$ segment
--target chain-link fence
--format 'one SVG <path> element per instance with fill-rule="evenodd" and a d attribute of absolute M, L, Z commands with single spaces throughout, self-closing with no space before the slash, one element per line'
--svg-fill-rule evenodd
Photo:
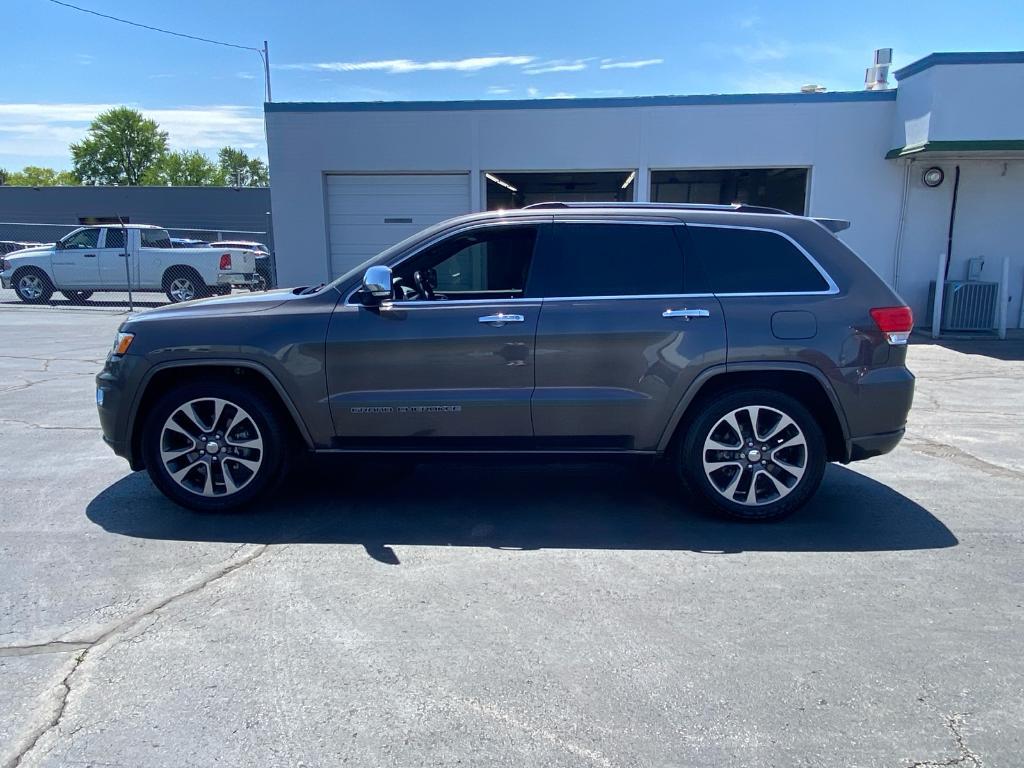
<path fill-rule="evenodd" d="M 234 292 L 264 290 L 277 286 L 274 253 L 267 247 L 267 231 L 215 230 L 204 228 L 164 228 L 107 221 L 82 225 L 0 222 L 0 306 L 39 306 L 59 308 L 85 308 L 130 311 Z"/>

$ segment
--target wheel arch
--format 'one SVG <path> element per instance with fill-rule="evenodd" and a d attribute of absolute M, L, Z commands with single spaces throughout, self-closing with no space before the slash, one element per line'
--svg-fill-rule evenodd
<path fill-rule="evenodd" d="M 165 268 L 161 278 L 161 288 L 165 291 L 169 289 L 170 284 L 173 279 L 186 273 L 190 276 L 193 276 L 198 279 L 200 286 L 207 285 L 204 279 L 196 267 L 186 264 L 175 264 Z"/>
<path fill-rule="evenodd" d="M 250 361 L 226 360 L 184 360 L 180 361 L 169 361 L 156 365 L 147 373 L 139 387 L 128 416 L 126 428 L 130 449 L 130 466 L 136 471 L 144 468 L 141 447 L 141 426 L 145 419 L 145 415 L 159 397 L 173 386 L 200 378 L 207 380 L 214 378 L 229 381 L 241 380 L 248 386 L 255 386 L 282 408 L 283 415 L 287 415 L 286 422 L 293 426 L 295 433 L 308 448 L 313 449 L 314 445 L 311 435 L 297 407 L 279 380 L 263 365 Z"/>
<path fill-rule="evenodd" d="M 844 411 L 827 377 L 818 369 L 810 365 L 798 363 L 778 362 L 721 365 L 710 368 L 701 373 L 691 385 L 674 411 L 659 443 L 658 453 L 666 453 L 684 431 L 687 424 L 699 410 L 701 403 L 727 391 L 745 388 L 762 388 L 774 389 L 799 399 L 817 420 L 824 434 L 829 461 L 849 462 L 849 431 Z"/>

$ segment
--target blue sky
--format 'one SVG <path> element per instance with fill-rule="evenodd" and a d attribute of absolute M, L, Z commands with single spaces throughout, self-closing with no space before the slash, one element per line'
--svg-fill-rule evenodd
<path fill-rule="evenodd" d="M 79 6 L 149 24 L 256 47 L 269 39 L 275 101 L 540 98 L 793 91 L 812 81 L 833 90 L 859 90 L 874 47 L 893 47 L 896 68 L 934 51 L 1019 50 L 1024 26 L 1024 5 L 1019 2 L 876 2 L 869 0 L 841 3 L 734 0 L 728 3 L 623 0 L 476 2 L 369 0 L 219 0 L 70 0 Z M 8 19 L 0 68 L 0 167 L 16 169 L 28 164 L 69 167 L 67 144 L 81 137 L 92 116 L 112 105 L 131 104 L 159 121 L 175 148 L 196 148 L 211 153 L 228 142 L 265 156 L 262 131 L 263 70 L 258 54 L 165 36 L 89 16 L 42 0 L 2 0 L 2 15 Z"/>

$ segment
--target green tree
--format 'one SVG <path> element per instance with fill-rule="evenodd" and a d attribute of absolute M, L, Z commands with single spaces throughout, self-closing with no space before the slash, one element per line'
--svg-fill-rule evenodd
<path fill-rule="evenodd" d="M 91 124 L 86 137 L 81 141 L 70 146 L 75 174 L 85 183 L 104 184 L 138 185 L 149 168 L 158 162 L 167 151 L 167 133 L 161 130 L 156 122 L 146 118 L 138 111 L 127 107 L 117 107 L 99 115 Z"/>
<path fill-rule="evenodd" d="M 167 153 L 147 169 L 142 179 L 143 183 L 149 185 L 194 186 L 225 186 L 225 174 L 221 168 L 200 152 L 195 150 L 185 151 Z"/>
<path fill-rule="evenodd" d="M 2 182 L 11 186 L 23 186 L 36 187 L 66 185 L 67 186 L 78 185 L 80 182 L 72 172 L 37 166 L 27 166 L 20 171 L 6 172 L 6 180 Z"/>
<path fill-rule="evenodd" d="M 231 147 L 225 147 L 220 150 L 218 157 L 220 166 L 226 177 L 226 184 L 234 186 L 269 186 L 269 175 L 267 166 L 260 158 L 251 158 L 242 150 Z"/>

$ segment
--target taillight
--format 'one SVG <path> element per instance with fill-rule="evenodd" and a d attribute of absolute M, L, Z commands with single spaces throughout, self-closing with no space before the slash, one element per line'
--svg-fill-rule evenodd
<path fill-rule="evenodd" d="M 911 309 L 906 306 L 894 307 L 874 308 L 869 311 L 879 329 L 886 335 L 887 340 L 890 345 L 899 345 L 906 344 L 913 326 L 913 317 Z"/>
<path fill-rule="evenodd" d="M 225 253 L 220 256 L 219 269 L 222 270 L 230 270 L 232 267 L 231 256 L 229 253 Z"/>

